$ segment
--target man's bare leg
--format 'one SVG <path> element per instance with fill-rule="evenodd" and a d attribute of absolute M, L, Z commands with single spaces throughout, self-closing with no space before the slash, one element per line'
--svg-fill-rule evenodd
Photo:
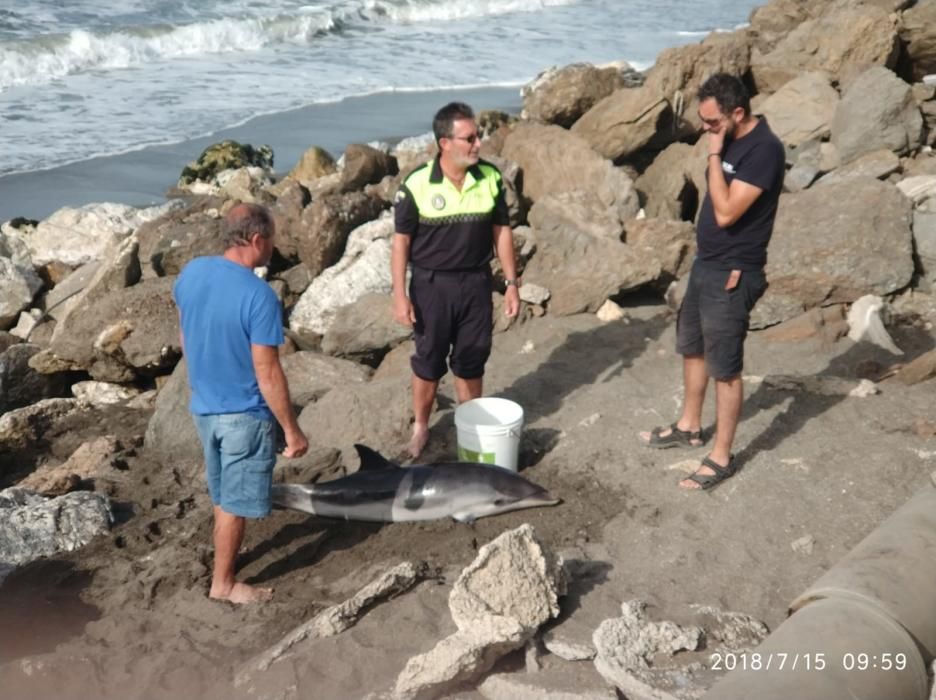
<path fill-rule="evenodd" d="M 272 589 L 256 587 L 235 580 L 234 575 L 235 560 L 243 540 L 245 525 L 245 518 L 224 512 L 219 506 L 214 506 L 214 539 L 215 553 L 213 577 L 209 597 L 238 604 L 269 600 L 272 596 Z"/>
<path fill-rule="evenodd" d="M 483 391 L 483 376 L 478 378 L 467 379 L 455 377 L 455 387 L 457 400 L 460 404 L 476 398 L 481 398 Z"/>
<path fill-rule="evenodd" d="M 414 417 L 413 432 L 408 448 L 409 455 L 415 459 L 420 455 L 425 447 L 429 437 L 428 421 L 438 388 L 438 381 L 432 381 L 423 379 L 413 374 L 412 379 L 412 394 Z"/>
<path fill-rule="evenodd" d="M 700 355 L 684 355 L 683 360 L 684 388 L 684 395 L 682 412 L 677 424 L 678 429 L 690 432 L 695 432 L 701 429 L 701 414 L 709 378 L 705 366 L 704 357 Z M 640 433 L 640 438 L 645 442 L 649 442 L 651 438 L 651 432 L 645 431 Z M 668 428 L 661 432 L 660 437 L 667 437 L 672 431 Z M 699 445 L 703 444 L 700 439 Z"/>
<path fill-rule="evenodd" d="M 716 417 L 717 424 L 714 442 L 709 458 L 720 466 L 727 467 L 731 458 L 731 450 L 740 416 L 743 400 L 743 384 L 741 376 L 725 380 L 716 380 Z M 699 484 L 689 479 L 684 479 L 679 484 L 682 488 L 691 489 L 696 489 L 700 488 Z M 702 475 L 714 475 L 715 471 L 704 465 L 698 469 L 696 473 Z"/>

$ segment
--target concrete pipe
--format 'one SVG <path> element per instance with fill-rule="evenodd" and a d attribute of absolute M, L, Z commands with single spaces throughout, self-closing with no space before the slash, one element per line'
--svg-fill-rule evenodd
<path fill-rule="evenodd" d="M 707 700 L 926 700 L 929 696 L 927 669 L 917 646 L 906 630 L 875 607 L 854 599 L 829 598 L 813 602 L 787 619 L 753 652 L 714 654 L 710 657 L 710 667 L 730 671 L 704 696 Z"/>
<path fill-rule="evenodd" d="M 907 630 L 920 646 L 923 659 L 928 665 L 936 656 L 936 488 L 928 486 L 914 496 L 878 527 L 804 593 L 793 602 L 791 609 L 795 612 L 815 600 L 832 598 L 858 600 L 877 607 Z"/>

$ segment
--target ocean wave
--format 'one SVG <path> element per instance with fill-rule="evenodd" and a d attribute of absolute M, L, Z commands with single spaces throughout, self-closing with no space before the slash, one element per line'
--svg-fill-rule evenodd
<path fill-rule="evenodd" d="M 577 0 L 472 0 L 456 4 L 438 0 L 346 0 L 328 7 L 309 7 L 303 12 L 265 17 L 230 17 L 180 26 L 164 25 L 126 28 L 104 32 L 74 30 L 67 34 L 46 35 L 0 44 L 0 92 L 15 86 L 44 84 L 73 74 L 96 70 L 116 70 L 161 61 L 215 54 L 250 52 L 281 44 L 306 44 L 318 37 L 355 26 L 439 22 L 517 12 L 532 12 L 551 7 L 571 4 Z"/>

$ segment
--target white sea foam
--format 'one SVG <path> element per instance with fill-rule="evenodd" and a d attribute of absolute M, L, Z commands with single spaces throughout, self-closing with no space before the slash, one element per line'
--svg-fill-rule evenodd
<path fill-rule="evenodd" d="M 158 61 L 215 54 L 250 52 L 281 44 L 306 44 L 327 33 L 360 25 L 387 23 L 415 23 L 440 22 L 539 10 L 572 4 L 577 0 L 473 0 L 468 2 L 452 3 L 439 0 L 365 0 L 361 2 L 345 2 L 332 7 L 305 7 L 296 13 L 271 16 L 228 17 L 180 26 L 160 25 L 126 27 L 116 31 L 96 32 L 80 29 L 58 35 L 41 35 L 32 39 L 9 42 L 0 49 L 0 91 L 14 86 L 43 84 L 72 74 L 92 70 L 117 70 Z"/>

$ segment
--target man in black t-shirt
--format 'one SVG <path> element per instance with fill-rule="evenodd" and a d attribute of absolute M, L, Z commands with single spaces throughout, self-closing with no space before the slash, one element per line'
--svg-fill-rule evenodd
<path fill-rule="evenodd" d="M 697 255 L 677 320 L 677 352 L 683 355 L 684 398 L 681 418 L 671 425 L 640 434 L 648 447 L 701 447 L 701 411 L 709 376 L 716 380 L 716 431 L 713 447 L 696 472 L 679 483 L 683 489 L 709 489 L 734 474 L 738 468 L 731 450 L 743 400 L 743 348 L 751 310 L 766 289 L 764 267 L 783 182 L 786 151 L 778 138 L 771 132 L 765 119 L 751 114 L 749 97 L 741 80 L 728 74 L 715 74 L 699 90 L 699 114 L 707 138 L 708 152 L 706 179 L 708 188 L 697 222 Z"/>

